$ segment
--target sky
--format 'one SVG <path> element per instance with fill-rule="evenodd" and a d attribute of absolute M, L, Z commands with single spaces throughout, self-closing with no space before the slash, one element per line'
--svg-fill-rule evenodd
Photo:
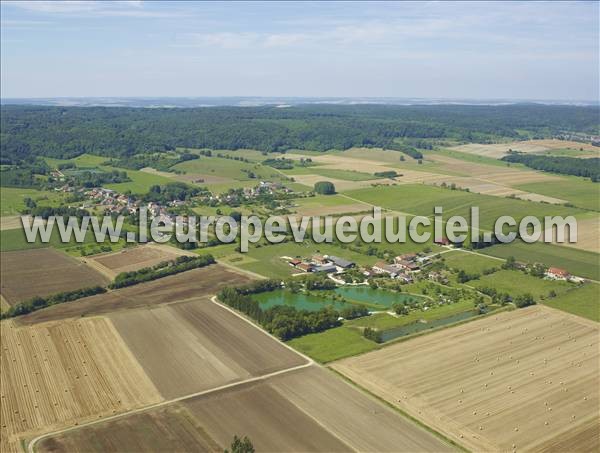
<path fill-rule="evenodd" d="M 156 97 L 235 96 L 384 97 L 464 99 L 537 99 L 598 101 L 599 95 L 599 2 L 321 2 L 170 2 L 148 1 L 107 2 L 83 1 L 1 1 L 1 98 L 70 97 Z"/>

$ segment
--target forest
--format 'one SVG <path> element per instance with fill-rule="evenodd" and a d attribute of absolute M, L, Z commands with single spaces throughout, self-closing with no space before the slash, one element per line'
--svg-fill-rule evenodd
<path fill-rule="evenodd" d="M 179 147 L 225 149 L 253 149 L 269 152 L 296 149 L 323 151 L 331 149 L 347 149 L 355 146 L 399 149 L 416 158 L 421 154 L 414 146 L 422 146 L 423 139 L 438 138 L 485 143 L 494 141 L 501 137 L 510 139 L 545 138 L 572 131 L 598 135 L 598 107 L 566 106 L 552 106 L 533 104 L 518 104 L 501 106 L 461 105 L 421 105 L 417 106 L 373 105 L 348 106 L 334 105 L 303 105 L 286 108 L 262 107 L 158 108 L 154 109 L 111 107 L 56 107 L 4 105 L 1 109 L 0 164 L 19 164 L 38 155 L 65 159 L 88 153 L 114 158 L 126 158 L 142 152 L 172 151 Z M 131 162 L 130 167 L 137 167 L 141 163 Z M 399 139 L 410 145 L 398 144 Z"/>
<path fill-rule="evenodd" d="M 600 182 L 600 158 L 591 158 L 585 159 L 568 157 L 550 156 L 543 156 L 513 152 L 501 159 L 512 163 L 521 163 L 533 169 L 549 172 L 590 178 L 592 182 Z"/>

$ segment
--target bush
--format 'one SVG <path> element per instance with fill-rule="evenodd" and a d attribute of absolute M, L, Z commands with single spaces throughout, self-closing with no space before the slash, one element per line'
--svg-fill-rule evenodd
<path fill-rule="evenodd" d="M 314 191 L 319 194 L 326 195 L 335 194 L 335 188 L 334 184 L 328 181 L 319 181 L 314 184 Z"/>

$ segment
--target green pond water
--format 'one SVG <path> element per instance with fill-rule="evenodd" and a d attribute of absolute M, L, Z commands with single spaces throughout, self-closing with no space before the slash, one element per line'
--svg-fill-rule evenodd
<path fill-rule="evenodd" d="M 309 294 L 301 293 L 292 293 L 286 290 L 277 290 L 253 295 L 252 298 L 258 301 L 263 309 L 267 309 L 279 305 L 286 305 L 293 306 L 301 310 L 317 311 L 326 306 L 331 306 L 337 310 L 353 305 L 360 304 L 365 305 L 372 310 L 384 310 L 390 307 L 395 303 L 403 303 L 411 299 L 422 299 L 422 296 L 399 293 L 366 287 L 339 287 L 332 291 L 314 291 Z M 331 299 L 331 294 L 336 294 L 346 299 L 346 302 Z"/>
<path fill-rule="evenodd" d="M 374 304 L 381 307 L 382 309 L 389 308 L 396 303 L 405 303 L 411 299 L 416 300 L 428 300 L 422 296 L 377 289 L 373 289 L 367 286 L 343 286 L 335 289 L 334 291 L 348 300 L 366 304 Z"/>
<path fill-rule="evenodd" d="M 310 294 L 298 293 L 292 293 L 286 290 L 276 290 L 274 291 L 261 293 L 250 296 L 260 303 L 261 308 L 266 309 L 280 305 L 287 305 L 292 306 L 299 310 L 317 311 L 327 306 L 331 306 L 336 309 L 341 309 L 345 307 L 351 306 L 351 304 L 338 301 L 334 301 L 325 296 L 326 291 L 323 291 L 323 296 L 317 295 L 321 292 L 314 292 Z"/>
<path fill-rule="evenodd" d="M 454 323 L 480 315 L 477 310 L 471 310 L 452 315 L 444 318 L 422 322 L 418 321 L 407 325 L 381 331 L 382 341 L 385 342 L 404 336 L 446 325 Z"/>

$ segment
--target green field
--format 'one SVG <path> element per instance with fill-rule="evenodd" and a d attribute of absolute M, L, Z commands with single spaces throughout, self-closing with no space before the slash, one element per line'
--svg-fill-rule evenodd
<path fill-rule="evenodd" d="M 473 310 L 474 306 L 472 300 L 465 300 L 448 305 L 436 306 L 425 311 L 420 310 L 416 311 L 412 311 L 407 315 L 393 316 L 387 313 L 377 313 L 370 316 L 349 321 L 344 324 L 350 327 L 361 328 L 369 327 L 380 330 L 385 330 L 410 324 L 422 320 L 427 321 L 431 321 L 444 318 L 467 311 Z"/>
<path fill-rule="evenodd" d="M 139 171 L 126 169 L 127 175 L 133 181 L 113 184 L 108 184 L 104 187 L 121 192 L 130 191 L 135 194 L 144 194 L 148 192 L 151 186 L 156 185 L 162 185 L 174 182 L 173 179 L 155 174 Z M 100 167 L 104 169 L 110 169 L 113 167 Z"/>
<path fill-rule="evenodd" d="M 316 195 L 312 197 L 307 197 L 294 199 L 293 202 L 301 208 L 318 208 L 333 207 L 343 205 L 357 204 L 358 203 L 339 194 L 334 194 L 332 195 Z M 365 211 L 372 210 L 371 206 L 364 204 Z M 322 215 L 327 215 L 326 210 Z"/>
<path fill-rule="evenodd" d="M 379 347 L 376 343 L 364 338 L 359 330 L 342 326 L 318 333 L 306 335 L 292 340 L 288 342 L 289 345 L 319 362 L 324 363 L 355 355 L 364 353 Z"/>
<path fill-rule="evenodd" d="M 27 242 L 25 234 L 22 228 L 6 230 L 0 232 L 0 251 L 9 251 L 29 249 L 51 247 L 63 249 L 75 247 L 82 245 L 75 242 L 74 236 L 69 243 L 62 243 L 59 235 L 58 228 L 54 227 L 50 239 L 48 243 L 42 243 L 38 236 L 35 242 L 31 243 Z M 84 244 L 95 244 L 95 239 L 93 234 L 88 232 L 85 237 Z M 79 252 L 73 251 L 73 254 L 79 255 Z"/>
<path fill-rule="evenodd" d="M 514 256 L 517 261 L 529 263 L 542 263 L 548 266 L 553 266 L 566 269 L 574 275 L 600 281 L 600 258 L 598 254 L 594 252 L 581 250 L 573 248 L 538 242 L 529 244 L 519 241 L 508 244 L 497 245 L 482 249 L 478 252 L 485 254 L 506 259 L 510 256 Z"/>
<path fill-rule="evenodd" d="M 171 168 L 181 170 L 191 174 L 198 174 L 208 176 L 216 176 L 224 178 L 230 178 L 239 181 L 247 181 L 256 180 L 257 185 L 259 180 L 280 181 L 284 178 L 278 171 L 270 167 L 264 166 L 258 163 L 248 163 L 225 158 L 200 156 L 201 158 L 180 163 Z M 251 172 L 255 174 L 257 178 L 251 178 L 247 172 Z"/>
<path fill-rule="evenodd" d="M 526 215 L 531 215 L 541 218 L 547 215 L 560 215 L 564 216 L 582 214 L 586 211 L 580 209 L 539 203 L 515 199 L 503 198 L 441 188 L 420 184 L 409 184 L 407 185 L 367 188 L 346 192 L 346 195 L 361 201 L 399 212 L 422 216 L 433 216 L 435 206 L 442 206 L 445 221 L 452 215 L 460 215 L 469 220 L 471 206 L 479 206 L 480 216 L 480 227 L 491 231 L 497 218 L 506 215 L 511 215 L 518 221 Z"/>
<path fill-rule="evenodd" d="M 554 291 L 560 295 L 573 288 L 574 284 L 563 281 L 547 280 L 529 275 L 517 270 L 501 270 L 489 275 L 483 276 L 476 280 L 469 281 L 468 285 L 478 288 L 488 287 L 496 289 L 499 292 L 507 293 L 513 297 L 529 293 L 538 301 L 542 298 L 547 298 L 550 291 Z"/>
<path fill-rule="evenodd" d="M 600 323 L 600 285 L 593 283 L 589 283 L 579 287 L 573 288 L 555 298 L 544 301 L 545 305 L 562 310 L 569 313 L 584 317 Z"/>
<path fill-rule="evenodd" d="M 326 169 L 321 169 L 317 167 L 309 167 L 310 173 L 320 175 L 325 177 L 343 180 L 352 181 L 360 181 L 373 180 L 379 178 L 371 174 L 362 172 L 346 170 Z"/>
<path fill-rule="evenodd" d="M 451 269 L 463 270 L 468 273 L 477 273 L 481 274 L 485 269 L 498 268 L 504 263 L 504 260 L 500 260 L 489 257 L 467 252 L 468 251 L 455 250 L 441 255 L 443 258 L 446 265 Z"/>
<path fill-rule="evenodd" d="M 25 207 L 24 198 L 28 197 L 35 201 L 40 205 L 47 206 L 59 206 L 61 202 L 66 196 L 66 194 L 57 192 L 37 190 L 35 189 L 2 187 L 0 190 L 0 196 L 1 216 L 7 216 L 18 215 Z"/>
<path fill-rule="evenodd" d="M 561 177 L 561 181 L 555 181 L 539 182 L 519 184 L 517 188 L 523 190 L 563 199 L 578 207 L 596 211 L 600 211 L 600 184 L 581 178 L 575 177 Z"/>
<path fill-rule="evenodd" d="M 435 159 L 436 154 L 437 155 L 448 157 L 468 162 L 488 165 L 505 167 L 509 166 L 507 163 L 501 160 L 481 155 L 448 149 L 439 149 L 434 151 L 426 151 L 426 156 Z M 525 166 L 521 164 L 516 164 L 514 163 L 510 165 L 511 168 L 525 168 Z"/>

